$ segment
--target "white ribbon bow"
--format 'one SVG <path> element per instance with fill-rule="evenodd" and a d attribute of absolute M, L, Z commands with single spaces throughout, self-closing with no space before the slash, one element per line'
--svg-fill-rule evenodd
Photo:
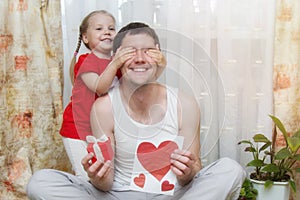
<path fill-rule="evenodd" d="M 95 155 L 97 159 L 98 160 L 102 162 L 104 162 L 104 158 L 100 148 L 98 144 L 98 142 L 104 142 L 108 140 L 108 137 L 105 135 L 104 135 L 101 137 L 97 139 L 93 136 L 89 135 L 86 137 L 86 141 L 89 143 L 93 143 L 93 149 L 95 153 Z"/>

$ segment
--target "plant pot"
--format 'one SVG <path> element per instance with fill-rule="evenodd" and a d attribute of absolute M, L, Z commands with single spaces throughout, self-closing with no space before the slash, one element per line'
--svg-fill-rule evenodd
<path fill-rule="evenodd" d="M 290 191 L 290 187 L 288 182 L 274 182 L 274 184 L 268 188 L 265 188 L 264 185 L 265 182 L 264 181 L 260 181 L 251 179 L 249 180 L 253 183 L 253 187 L 258 191 L 258 195 L 256 200 L 289 200 Z"/>

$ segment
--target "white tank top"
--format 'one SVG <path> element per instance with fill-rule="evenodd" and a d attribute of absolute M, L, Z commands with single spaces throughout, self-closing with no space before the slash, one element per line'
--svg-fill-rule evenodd
<path fill-rule="evenodd" d="M 137 139 L 145 139 L 155 137 L 159 134 L 159 138 L 165 134 L 171 134 L 175 136 L 178 135 L 178 131 L 179 129 L 178 125 L 177 106 L 178 90 L 174 88 L 167 87 L 167 107 L 166 112 L 164 117 L 161 121 L 157 123 L 152 125 L 148 125 L 142 124 L 132 119 L 128 114 L 122 102 L 121 95 L 120 96 L 119 85 L 111 89 L 108 93 L 112 103 L 114 119 L 114 133 L 116 145 L 115 148 L 115 173 L 113 189 L 116 190 L 127 190 L 130 184 L 131 177 L 133 169 L 134 163 L 135 152 L 137 148 Z"/>

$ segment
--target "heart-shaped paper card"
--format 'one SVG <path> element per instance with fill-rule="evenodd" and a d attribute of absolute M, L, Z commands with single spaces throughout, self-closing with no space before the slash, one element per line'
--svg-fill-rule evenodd
<path fill-rule="evenodd" d="M 134 164 L 134 168 L 131 180 L 130 188 L 135 190 L 153 193 L 167 194 L 172 195 L 174 191 L 176 180 L 175 176 L 171 170 L 170 156 L 174 150 L 182 148 L 183 141 L 183 137 L 179 136 L 174 137 L 173 134 L 171 137 L 164 140 L 158 140 L 138 141 L 135 159 Z"/>

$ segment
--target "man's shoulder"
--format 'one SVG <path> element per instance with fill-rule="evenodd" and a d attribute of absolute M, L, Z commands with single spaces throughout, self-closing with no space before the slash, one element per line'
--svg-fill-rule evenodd
<path fill-rule="evenodd" d="M 194 94 L 188 93 L 182 90 L 178 90 L 178 98 L 179 102 L 183 107 L 191 109 L 199 109 L 199 106 L 196 99 Z"/>
<path fill-rule="evenodd" d="M 94 106 L 97 111 L 106 112 L 110 110 L 111 106 L 110 107 L 111 103 L 110 99 L 108 95 L 109 94 L 105 94 L 105 95 L 99 97 L 95 100 L 94 105 Z"/>

